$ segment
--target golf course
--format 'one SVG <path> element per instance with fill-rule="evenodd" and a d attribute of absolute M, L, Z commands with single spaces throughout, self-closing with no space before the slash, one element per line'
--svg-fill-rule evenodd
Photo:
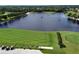
<path fill-rule="evenodd" d="M 68 54 L 73 53 L 79 53 L 79 33 L 77 32 L 63 31 L 59 31 L 61 35 L 63 43 L 64 43 L 66 47 L 64 48 L 60 48 L 59 44 L 58 43 L 57 32 L 53 31 L 47 32 L 42 31 L 38 31 L 26 30 L 22 29 L 8 28 L 4 28 L 0 29 L 0 47 L 2 45 L 9 46 L 13 46 L 17 48 L 23 48 L 30 49 L 28 48 L 33 49 L 38 49 L 38 46 L 47 46 L 55 48 L 52 50 L 46 50 L 48 49 L 44 50 L 46 49 L 41 50 L 42 52 L 48 54 L 46 53 L 51 54 L 57 54 L 70 53 Z"/>
<path fill-rule="evenodd" d="M 38 50 L 38 53 L 45 54 L 79 54 L 79 7 L 77 6 L 66 6 L 62 5 L 64 6 L 0 6 L 0 48 L 1 52 L 0 53 L 12 53 L 10 52 L 17 53 L 19 51 L 20 54 L 23 50 L 23 53 L 27 53 L 27 55 L 30 50 Z M 33 53 L 35 53 L 34 51 Z"/>

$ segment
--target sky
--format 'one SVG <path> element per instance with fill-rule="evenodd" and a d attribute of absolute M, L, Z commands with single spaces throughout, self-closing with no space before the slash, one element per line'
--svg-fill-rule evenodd
<path fill-rule="evenodd" d="M 0 0 L 0 5 L 75 5 L 73 4 L 78 5 L 79 4 L 79 0 Z"/>

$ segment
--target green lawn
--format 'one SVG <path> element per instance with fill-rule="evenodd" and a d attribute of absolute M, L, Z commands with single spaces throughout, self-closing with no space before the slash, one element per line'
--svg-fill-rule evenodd
<path fill-rule="evenodd" d="M 54 48 L 53 50 L 40 50 L 44 53 L 47 53 L 58 54 L 62 53 L 60 54 L 67 53 L 79 53 L 79 33 L 77 32 L 66 32 L 64 31 L 60 32 L 63 39 L 63 42 L 66 46 L 66 48 L 60 48 L 58 44 L 58 39 L 56 33 L 57 32 L 50 32 L 36 31 L 26 30 L 18 29 L 8 28 L 6 29 L 5 27 L 4 29 L 0 29 L 0 47 L 2 45 L 11 46 L 12 45 L 16 47 L 17 48 L 30 48 L 28 47 L 32 48 L 37 49 L 37 46 L 50 46 Z"/>
<path fill-rule="evenodd" d="M 49 35 L 48 35 L 48 32 L 41 32 L 41 31 L 38 32 L 38 31 L 20 30 L 20 29 L 0 29 L 0 45 L 9 45 L 10 46 L 10 45 L 14 45 L 15 47 L 17 47 L 17 48 L 27 48 L 28 46 L 51 46 L 51 44 L 54 41 L 52 40 L 52 42 L 51 42 L 51 39 L 49 39 Z M 49 33 L 52 34 L 52 36 L 55 39 L 57 38 L 55 37 L 55 33 Z M 51 43 L 50 43 L 51 42 Z"/>
<path fill-rule="evenodd" d="M 58 46 L 53 49 L 55 50 L 43 50 L 41 51 L 45 53 L 58 54 L 74 54 L 72 53 L 77 54 L 78 53 L 79 55 L 79 32 L 61 32 L 61 35 L 63 39 L 63 41 L 66 46 L 66 48 L 59 48 L 59 46 L 57 42 L 56 45 L 53 46 Z M 52 33 L 53 33 L 53 32 L 52 31 Z"/>

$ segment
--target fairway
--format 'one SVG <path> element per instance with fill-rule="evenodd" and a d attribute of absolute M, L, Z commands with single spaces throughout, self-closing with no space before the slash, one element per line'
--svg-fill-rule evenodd
<path fill-rule="evenodd" d="M 55 45 L 52 45 L 56 47 L 52 50 L 43 50 L 41 51 L 45 53 L 58 54 L 74 54 L 72 53 L 77 54 L 79 53 L 79 32 L 75 32 L 67 31 L 60 31 L 62 37 L 63 43 L 67 46 L 64 48 L 59 48 L 59 46 L 57 42 L 55 40 Z M 53 33 L 53 32 L 52 31 L 52 33 Z M 54 40 L 54 39 L 53 38 L 53 40 Z"/>
<path fill-rule="evenodd" d="M 25 30 L 15 29 L 0 29 L 0 45 L 6 45 L 11 46 L 12 45 L 18 48 L 26 48 L 34 46 L 34 47 L 39 46 L 53 46 L 51 45 L 55 43 L 53 43 L 54 41 L 50 39 L 55 39 L 56 39 L 55 34 L 56 33 L 49 33 L 53 36 L 50 38 L 49 39 L 49 35 L 48 32 L 44 32 L 38 31 L 40 32 L 36 31 Z"/>
<path fill-rule="evenodd" d="M 67 46 L 64 48 L 60 48 L 58 42 L 57 34 L 56 33 L 58 32 L 50 31 L 52 32 L 39 31 L 25 30 L 21 29 L 7 28 L 2 28 L 4 29 L 0 29 L 0 47 L 1 45 L 10 46 L 15 46 L 17 48 L 25 48 L 30 49 L 28 48 L 34 49 L 38 49 L 38 46 L 46 46 L 55 48 L 52 50 L 45 50 L 45 49 L 40 51 L 44 52 L 42 53 L 56 54 L 61 54 L 66 53 L 64 54 L 69 53 L 79 53 L 79 33 L 77 32 L 64 31 L 60 31 L 63 43 Z"/>

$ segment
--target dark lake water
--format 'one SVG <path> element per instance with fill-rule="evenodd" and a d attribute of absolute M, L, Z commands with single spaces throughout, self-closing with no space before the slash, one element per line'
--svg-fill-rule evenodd
<path fill-rule="evenodd" d="M 56 13 L 48 12 L 38 13 L 34 12 L 36 13 L 30 12 L 31 13 L 27 16 L 23 18 L 18 19 L 12 22 L 13 23 L 9 23 L 6 25 L 1 25 L 0 28 L 13 28 L 26 29 L 32 30 L 43 31 L 79 31 L 79 24 L 76 24 L 70 21 L 68 21 L 68 17 L 63 14 L 65 13 Z"/>

